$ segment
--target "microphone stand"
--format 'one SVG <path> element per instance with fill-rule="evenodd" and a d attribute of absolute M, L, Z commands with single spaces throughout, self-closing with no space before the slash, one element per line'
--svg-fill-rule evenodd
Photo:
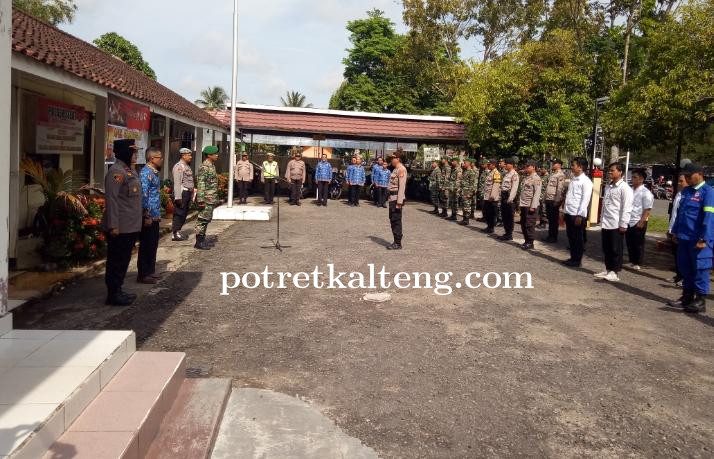
<path fill-rule="evenodd" d="M 262 246 L 259 248 L 266 249 L 274 249 L 281 252 L 285 249 L 292 247 L 290 246 L 281 245 L 280 240 L 280 199 L 278 195 L 277 200 L 277 208 L 276 231 L 276 238 L 273 245 L 269 246 Z M 250 161 L 253 166 L 257 168 L 264 173 L 264 169 L 260 166 L 254 162 Z M 280 182 L 290 184 L 287 180 L 281 177 L 275 177 Z"/>

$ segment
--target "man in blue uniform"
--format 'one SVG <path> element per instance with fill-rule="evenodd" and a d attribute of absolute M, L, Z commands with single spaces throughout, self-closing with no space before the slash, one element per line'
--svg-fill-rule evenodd
<path fill-rule="evenodd" d="M 710 271 L 712 267 L 714 256 L 714 190 L 704 182 L 701 167 L 693 164 L 688 164 L 683 171 L 689 186 L 683 190 L 675 222 L 672 230 L 673 238 L 678 244 L 677 255 L 677 261 L 683 277 L 683 295 L 679 300 L 668 302 L 668 306 L 682 308 L 688 313 L 702 313 L 706 311 L 705 299 L 710 290 Z"/>

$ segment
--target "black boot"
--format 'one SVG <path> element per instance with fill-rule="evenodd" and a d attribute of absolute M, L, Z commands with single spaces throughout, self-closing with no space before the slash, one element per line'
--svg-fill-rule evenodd
<path fill-rule="evenodd" d="M 440 211 L 439 212 L 439 208 L 435 206 L 433 210 L 429 213 L 431 214 L 438 215 Z"/>
<path fill-rule="evenodd" d="M 452 211 L 452 212 L 451 216 L 446 219 L 449 221 L 457 221 L 457 216 L 456 212 Z"/>
<path fill-rule="evenodd" d="M 119 307 L 123 307 L 130 306 L 136 299 L 136 295 L 132 294 L 128 294 L 120 290 L 120 291 L 108 295 L 105 304 L 111 306 Z"/>
<path fill-rule="evenodd" d="M 196 238 L 196 242 L 194 248 L 198 249 L 199 250 L 210 250 L 210 246 L 206 243 L 205 239 L 205 235 L 198 235 L 197 233 Z"/>
<path fill-rule="evenodd" d="M 179 231 L 173 233 L 172 241 L 178 242 L 183 241 L 187 240 L 186 239 Z"/>
<path fill-rule="evenodd" d="M 447 210 L 444 208 L 439 215 L 443 218 L 447 218 L 448 216 Z"/>
<path fill-rule="evenodd" d="M 463 226 L 468 226 L 469 224 L 469 220 L 468 216 L 465 216 L 461 222 L 459 224 Z"/>
<path fill-rule="evenodd" d="M 695 314 L 702 313 L 706 312 L 706 299 L 705 295 L 696 294 L 693 299 L 690 303 L 684 306 L 684 312 L 686 313 Z"/>
<path fill-rule="evenodd" d="M 387 250 L 401 250 L 402 248 L 401 243 L 399 242 L 394 242 L 394 243 L 388 246 L 387 245 Z"/>
<path fill-rule="evenodd" d="M 674 308 L 685 308 L 694 301 L 694 291 L 684 291 L 682 296 L 677 300 L 667 301 L 667 305 Z"/>

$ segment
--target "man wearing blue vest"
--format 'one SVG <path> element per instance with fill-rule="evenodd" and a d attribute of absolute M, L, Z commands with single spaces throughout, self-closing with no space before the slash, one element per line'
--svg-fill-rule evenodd
<path fill-rule="evenodd" d="M 705 299 L 710 290 L 710 271 L 714 260 L 714 190 L 704 182 L 701 165 L 688 164 L 683 171 L 689 186 L 683 190 L 675 222 L 672 229 L 673 239 L 678 243 L 677 256 L 677 262 L 683 278 L 683 295 L 679 300 L 667 302 L 670 307 L 683 308 L 685 312 L 694 314 L 706 312 Z"/>

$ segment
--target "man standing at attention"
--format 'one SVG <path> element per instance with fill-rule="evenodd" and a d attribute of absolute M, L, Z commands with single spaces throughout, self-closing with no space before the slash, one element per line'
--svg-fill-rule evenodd
<path fill-rule="evenodd" d="M 536 230 L 536 226 L 539 217 L 538 213 L 542 186 L 542 179 L 536 172 L 536 162 L 532 160 L 528 160 L 525 170 L 526 176 L 523 181 L 523 185 L 519 200 L 521 228 L 525 239 L 524 244 L 520 247 L 526 250 L 534 249 L 534 243 Z"/>
<path fill-rule="evenodd" d="M 588 167 L 588 161 L 582 157 L 575 157 L 571 163 L 571 168 L 573 175 L 570 181 L 565 200 L 564 208 L 566 228 L 570 249 L 570 258 L 562 263 L 570 267 L 580 267 L 582 262 L 582 258 L 584 251 L 584 234 L 588 209 L 592 195 L 593 186 L 591 181 L 584 172 Z"/>
<path fill-rule="evenodd" d="M 254 177 L 254 169 L 252 164 L 249 160 L 248 153 L 244 152 L 241 160 L 236 162 L 234 172 L 235 179 L 238 185 L 239 195 L 239 204 L 247 204 L 248 188 Z"/>
<path fill-rule="evenodd" d="M 106 208 L 103 218 L 103 227 L 107 234 L 107 258 L 105 276 L 105 281 L 108 292 L 106 304 L 113 306 L 129 306 L 135 301 L 136 295 L 123 292 L 122 288 L 137 238 L 142 226 L 142 193 L 140 179 L 131 166 L 136 162 L 137 148 L 133 139 L 127 140 L 116 140 L 113 144 L 113 151 L 116 161 L 109 169 L 105 177 Z"/>
<path fill-rule="evenodd" d="M 519 186 L 520 177 L 515 169 L 515 158 L 508 158 L 505 162 L 505 167 L 506 173 L 501 184 L 501 212 L 504 228 L 504 234 L 498 238 L 502 241 L 511 241 L 513 238 L 512 234 L 514 227 L 514 205 Z"/>
<path fill-rule="evenodd" d="M 645 237 L 649 218 L 654 202 L 654 197 L 650 190 L 644 185 L 646 178 L 645 171 L 641 169 L 637 169 L 632 172 L 633 198 L 632 210 L 625 237 L 628 250 L 628 255 L 630 263 L 630 267 L 635 270 L 640 270 L 644 256 L 645 242 Z"/>
<path fill-rule="evenodd" d="M 262 167 L 261 180 L 264 185 L 264 200 L 266 204 L 273 204 L 276 186 L 276 181 L 279 176 L 279 165 L 274 159 L 274 153 L 268 153 L 266 161 L 263 162 Z"/>
<path fill-rule="evenodd" d="M 185 223 L 191 203 L 193 199 L 195 190 L 193 172 L 190 166 L 193 152 L 187 148 L 181 148 L 179 152 L 181 156 L 180 159 L 173 168 L 172 172 L 173 182 L 174 204 L 174 211 L 172 223 L 172 227 L 173 241 L 185 241 L 187 238 L 182 235 L 180 231 Z"/>
<path fill-rule="evenodd" d="M 375 187 L 375 192 L 377 196 L 377 201 L 376 203 L 377 207 L 381 207 L 386 208 L 387 193 L 387 189 L 389 181 L 390 172 L 387 167 L 388 166 L 386 162 L 383 158 L 379 158 L 377 168 L 373 169 L 373 175 L 372 180 Z"/>
<path fill-rule="evenodd" d="M 429 188 L 432 205 L 434 206 L 434 210 L 429 213 L 439 215 L 439 209 L 440 189 L 442 177 L 441 176 L 441 170 L 439 167 L 439 162 L 436 160 L 431 163 L 431 172 L 429 178 Z"/>
<path fill-rule="evenodd" d="M 357 156 L 354 160 L 351 171 L 348 168 L 348 176 L 347 178 L 349 186 L 349 192 L 351 205 L 357 207 L 359 206 L 360 192 L 366 180 L 365 171 L 362 162 L 361 157 Z"/>
<path fill-rule="evenodd" d="M 332 165 L 327 160 L 327 155 L 322 153 L 321 159 L 318 163 L 315 170 L 315 181 L 317 184 L 317 189 L 318 193 L 317 200 L 318 206 L 327 206 L 328 194 L 329 185 L 332 179 Z"/>
<path fill-rule="evenodd" d="M 215 146 L 208 146 L 203 149 L 204 162 L 199 168 L 197 180 L 198 184 L 197 191 L 197 204 L 199 211 L 196 227 L 196 239 L 195 248 L 201 250 L 210 250 L 210 246 L 206 242 L 206 233 L 208 225 L 212 220 L 214 207 L 218 205 L 218 179 L 215 164 L 219 156 L 219 149 Z"/>
<path fill-rule="evenodd" d="M 685 312 L 694 314 L 706 312 L 706 298 L 710 290 L 710 273 L 714 260 L 714 189 L 705 183 L 702 173 L 702 168 L 694 164 L 688 164 L 683 171 L 689 186 L 683 190 L 675 222 L 672 230 L 673 238 L 678 245 L 677 254 L 678 265 L 683 277 L 683 295 L 679 300 L 669 302 L 668 306 L 682 308 Z"/>
<path fill-rule="evenodd" d="M 302 154 L 298 152 L 292 160 L 288 163 L 285 174 L 285 178 L 290 182 L 291 198 L 291 205 L 301 206 L 300 200 L 301 196 L 302 187 L 306 179 L 306 166 L 302 159 Z"/>
<path fill-rule="evenodd" d="M 545 242 L 552 243 L 557 243 L 559 230 L 559 210 L 562 205 L 565 187 L 565 175 L 562 171 L 562 161 L 559 159 L 554 159 L 551 168 L 552 172 L 548 177 L 544 198 L 545 202 L 545 208 L 548 221 L 548 236 Z"/>
<path fill-rule="evenodd" d="M 460 184 L 460 190 L 462 198 L 462 212 L 463 220 L 459 223 L 464 226 L 467 226 L 474 209 L 474 196 L 476 192 L 477 183 L 477 179 L 473 164 L 473 160 L 467 157 L 464 161 L 464 169 Z"/>
<path fill-rule="evenodd" d="M 622 270 L 623 246 L 623 239 L 627 230 L 633 203 L 633 191 L 623 178 L 624 168 L 623 163 L 614 163 L 609 166 L 610 181 L 605 189 L 603 198 L 601 224 L 602 246 L 605 263 L 605 271 L 594 274 L 595 278 L 607 280 L 613 282 L 619 281 L 618 273 Z"/>
<path fill-rule="evenodd" d="M 393 244 L 387 247 L 388 250 L 401 250 L 402 246 L 401 244 L 403 236 L 402 221 L 402 214 L 405 198 L 405 194 L 407 179 L 407 171 L 402 162 L 402 151 L 398 150 L 392 157 L 392 161 L 393 170 L 390 176 L 388 188 L 389 198 L 389 218 L 394 240 Z"/>
<path fill-rule="evenodd" d="M 498 201 L 500 193 L 500 185 L 502 179 L 500 173 L 496 168 L 497 160 L 491 159 L 487 165 L 488 173 L 485 180 L 484 189 L 484 215 L 487 225 L 487 227 L 483 230 L 486 234 L 490 234 L 494 233 L 497 220 L 497 213 Z"/>
<path fill-rule="evenodd" d="M 451 173 L 451 168 L 448 157 L 444 157 L 441 161 L 442 166 L 441 169 L 440 194 L 440 199 L 442 211 L 440 215 L 443 219 L 448 217 L 449 200 L 448 189 L 448 183 L 450 179 Z"/>
<path fill-rule="evenodd" d="M 453 221 L 457 221 L 458 199 L 463 171 L 460 165 L 460 156 L 455 156 L 451 158 L 451 173 L 447 185 L 449 206 L 451 209 L 451 215 L 446 220 Z"/>
<path fill-rule="evenodd" d="M 143 224 L 140 236 L 140 241 L 137 266 L 138 270 L 138 282 L 144 284 L 156 284 L 161 277 L 155 274 L 156 257 L 160 236 L 161 202 L 160 194 L 161 182 L 159 175 L 159 171 L 163 163 L 162 151 L 152 147 L 147 150 L 146 159 L 147 163 L 140 173 L 140 179 L 142 187 Z"/>

